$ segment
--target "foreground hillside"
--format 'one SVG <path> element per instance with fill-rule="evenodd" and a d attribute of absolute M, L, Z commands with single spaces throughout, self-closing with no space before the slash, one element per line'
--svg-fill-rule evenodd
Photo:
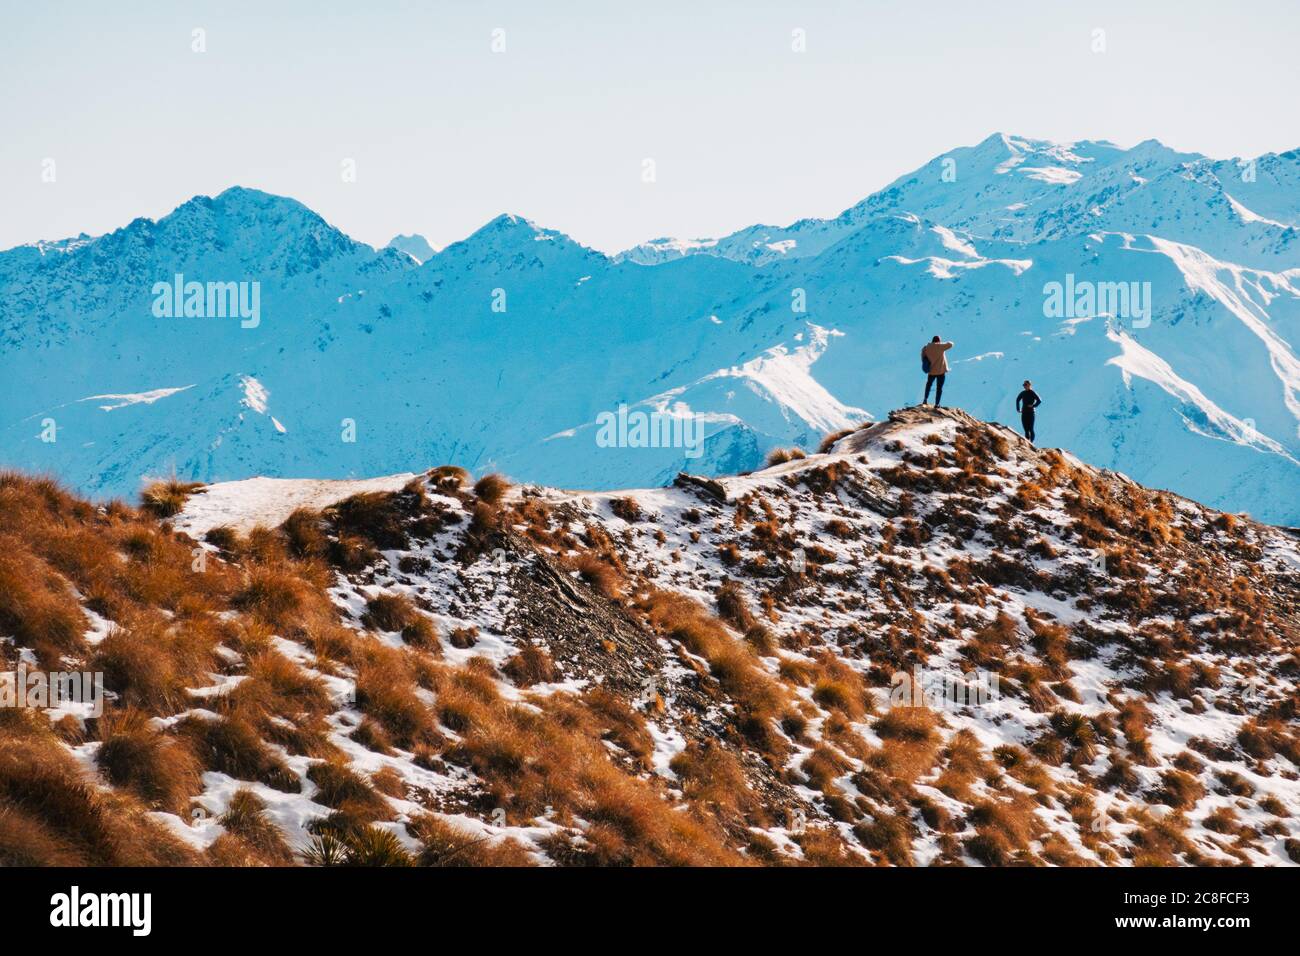
<path fill-rule="evenodd" d="M 954 411 L 907 409 L 752 474 L 621 493 L 561 492 L 443 468 L 363 489 L 342 485 L 153 487 L 141 508 L 87 505 L 41 479 L 0 477 L 0 649 L 5 667 L 102 670 L 111 697 L 101 717 L 0 709 L 0 863 L 513 864 L 1279 865 L 1300 862 L 1300 653 L 1300 542 L 1285 532 L 1142 487 Z"/>

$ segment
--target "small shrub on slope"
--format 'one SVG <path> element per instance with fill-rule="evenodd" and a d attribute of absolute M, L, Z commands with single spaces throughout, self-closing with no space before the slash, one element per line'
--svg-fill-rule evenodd
<path fill-rule="evenodd" d="M 144 509 L 159 518 L 170 518 L 181 512 L 190 496 L 204 487 L 202 482 L 181 482 L 174 478 L 168 480 L 152 483 L 141 492 L 141 504 Z"/>
<path fill-rule="evenodd" d="M 490 473 L 481 477 L 474 485 L 474 494 L 481 502 L 494 507 L 500 504 L 510 487 L 509 482 L 504 476 L 496 473 Z"/>

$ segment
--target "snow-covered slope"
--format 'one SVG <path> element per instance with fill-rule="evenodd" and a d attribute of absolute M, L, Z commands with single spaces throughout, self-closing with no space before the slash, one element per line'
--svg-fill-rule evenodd
<path fill-rule="evenodd" d="M 784 228 L 756 226 L 715 242 L 658 241 L 613 258 L 508 214 L 428 258 L 355 244 L 294 201 L 242 189 L 192 201 L 157 223 L 140 220 L 108 236 L 38 244 L 0 253 L 0 462 L 58 474 L 94 494 L 133 494 L 146 473 L 225 481 L 256 476 L 345 478 L 406 471 L 434 459 L 569 487 L 605 488 L 661 482 L 685 465 L 704 474 L 753 469 L 774 446 L 805 443 L 835 423 L 870 417 L 920 397 L 919 345 L 936 333 L 956 342 L 944 399 L 985 418 L 1014 422 L 1013 397 L 1028 377 L 1042 396 L 1039 439 L 1144 481 L 1279 523 L 1300 524 L 1300 327 L 1300 247 L 1296 243 L 1300 157 L 1293 151 L 1244 163 L 1175 152 L 1151 140 L 1126 150 L 1105 142 L 1056 144 L 999 134 L 943 155 L 830 220 L 807 219 Z M 155 318 L 150 311 L 152 284 L 178 273 L 200 281 L 261 282 L 261 319 L 254 329 L 224 318 Z M 599 424 L 621 409 L 689 417 L 702 432 L 702 448 L 644 448 L 631 441 L 601 442 Z M 1092 301 L 1052 313 L 1045 287 L 1131 283 L 1146 313 Z M 167 394 L 105 411 L 92 395 Z M 256 381 L 264 409 L 245 402 L 244 381 Z"/>
<path fill-rule="evenodd" d="M 595 493 L 467 480 L 453 467 L 359 483 L 260 479 L 181 489 L 183 510 L 169 519 L 121 506 L 95 508 L 36 478 L 0 477 L 0 671 L 25 661 L 104 672 L 103 714 L 67 707 L 0 724 L 0 864 L 637 865 L 838 865 L 1267 866 L 1300 864 L 1300 736 L 1294 716 L 1300 610 L 1300 537 L 1154 491 L 956 411 L 912 407 L 837 438 L 828 450 L 740 476 L 679 475 L 669 487 Z"/>

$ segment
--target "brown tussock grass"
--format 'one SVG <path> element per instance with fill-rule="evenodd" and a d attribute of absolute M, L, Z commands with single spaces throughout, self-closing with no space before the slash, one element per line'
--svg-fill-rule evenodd
<path fill-rule="evenodd" d="M 896 706 L 887 711 L 872 724 L 872 730 L 883 739 L 882 748 L 871 755 L 870 761 L 872 765 L 906 782 L 914 781 L 933 767 L 939 744 L 939 736 L 936 729 L 939 723 L 938 714 L 925 707 Z"/>
<path fill-rule="evenodd" d="M 623 496 L 610 501 L 610 507 L 613 514 L 617 517 L 630 524 L 638 523 L 645 517 L 638 502 L 632 497 Z"/>
<path fill-rule="evenodd" d="M 562 675 L 558 667 L 544 648 L 534 644 L 526 644 L 514 655 L 503 663 L 502 672 L 518 686 L 527 688 L 540 683 L 552 683 L 560 680 Z"/>
<path fill-rule="evenodd" d="M 144 488 L 140 495 L 142 509 L 159 518 L 171 518 L 182 511 L 189 497 L 204 488 L 203 482 L 182 482 L 174 477 L 167 480 L 155 482 Z"/>
<path fill-rule="evenodd" d="M 185 742 L 165 736 L 150 725 L 148 715 L 134 707 L 109 712 L 97 721 L 96 729 L 101 744 L 95 755 L 97 765 L 111 785 L 131 790 L 150 808 L 183 815 L 190 799 L 201 791 L 198 763 Z"/>
<path fill-rule="evenodd" d="M 422 494 L 407 492 L 392 493 L 370 492 L 353 496 L 325 509 L 322 514 L 340 538 L 360 539 L 371 547 L 380 550 L 401 549 L 407 546 L 406 520 L 422 505 Z"/>
<path fill-rule="evenodd" d="M 176 725 L 177 734 L 188 741 L 195 755 L 206 769 L 224 773 L 236 779 L 259 782 L 283 792 L 300 792 L 300 782 L 280 757 L 267 747 L 253 726 L 240 717 L 208 719 L 191 716 L 185 718 Z"/>
<path fill-rule="evenodd" d="M 408 597 L 399 593 L 384 593 L 367 598 L 366 607 L 362 620 L 365 626 L 382 631 L 400 633 L 405 643 L 432 651 L 439 650 L 437 631 L 432 620 L 423 614 Z"/>
<path fill-rule="evenodd" d="M 476 834 L 432 814 L 424 814 L 408 822 L 408 829 L 423 845 L 417 859 L 417 865 L 432 867 L 521 867 L 535 865 L 524 847 L 512 839 L 495 839 L 484 834 Z"/>
<path fill-rule="evenodd" d="M 164 717 L 189 707 L 190 698 L 186 688 L 210 683 L 206 675 L 214 666 L 213 649 L 217 640 L 214 632 L 198 628 L 189 629 L 173 626 L 151 617 L 142 617 L 124 627 L 113 627 L 91 656 L 91 670 L 103 671 L 106 688 L 118 694 L 122 704 L 139 708 Z"/>
<path fill-rule="evenodd" d="M 887 863 L 897 866 L 913 866 L 912 843 L 915 827 L 905 815 L 881 812 L 871 819 L 855 826 L 854 833 L 863 845 L 881 855 Z"/>
<path fill-rule="evenodd" d="M 316 786 L 316 791 L 312 796 L 313 801 L 339 811 L 352 820 L 370 822 L 393 819 L 395 815 L 391 806 L 383 796 L 366 780 L 341 761 L 327 761 L 311 765 L 307 772 L 307 778 Z"/>
<path fill-rule="evenodd" d="M 803 459 L 807 457 L 805 453 L 801 448 L 793 447 L 788 449 L 776 448 L 769 452 L 766 458 L 765 465 L 768 468 L 791 461 Z"/>
<path fill-rule="evenodd" d="M 397 651 L 374 642 L 366 644 L 357 662 L 356 699 L 358 708 L 376 720 L 399 746 L 409 750 L 419 743 L 435 743 L 439 740 L 432 714 L 417 692 L 418 685 L 409 652 Z"/>
<path fill-rule="evenodd" d="M 474 485 L 474 494 L 481 502 L 494 507 L 500 504 L 510 487 L 509 481 L 502 475 L 497 473 L 490 473 L 481 477 Z"/>
<path fill-rule="evenodd" d="M 571 559 L 564 559 L 567 565 L 578 571 L 581 578 L 605 598 L 612 600 L 620 599 L 624 593 L 627 583 L 621 568 L 604 555 L 586 551 Z"/>
<path fill-rule="evenodd" d="M 265 803 L 250 789 L 240 788 L 232 797 L 226 811 L 219 819 L 219 823 L 232 835 L 240 840 L 246 852 L 251 852 L 256 862 L 265 865 L 280 866 L 293 864 L 294 856 L 282 833 L 266 813 Z"/>
<path fill-rule="evenodd" d="M 670 769 L 679 777 L 683 794 L 692 804 L 706 808 L 718 816 L 724 826 L 733 827 L 767 825 L 769 818 L 756 794 L 751 787 L 739 758 L 731 751 L 713 741 L 691 743 L 670 762 Z"/>
<path fill-rule="evenodd" d="M 65 580 L 51 571 L 13 535 L 0 535 L 0 602 L 0 632 L 13 637 L 18 644 L 34 649 L 42 661 L 53 663 L 63 654 L 84 651 L 82 636 L 89 623 Z"/>
<path fill-rule="evenodd" d="M 13 865 L 116 866 L 147 865 L 186 865 L 196 861 L 193 852 L 147 816 L 145 807 L 128 792 L 108 792 L 95 788 L 49 728 L 45 716 L 18 710 L 0 711 L 0 862 Z"/>
<path fill-rule="evenodd" d="M 666 800 L 659 784 L 620 772 L 603 742 L 607 735 L 632 745 L 626 749 L 647 759 L 653 746 L 641 723 L 612 702 L 595 710 L 581 705 L 581 699 L 562 693 L 531 701 L 540 711 L 507 702 L 497 691 L 486 667 L 435 667 L 433 674 L 439 719 L 461 738 L 444 752 L 444 759 L 471 770 L 488 785 L 490 805 L 504 807 L 510 820 L 529 820 L 551 807 L 560 821 L 573 816 L 588 821 L 587 847 L 579 854 L 585 862 L 625 862 L 679 865 L 741 863 L 712 824 L 690 811 L 683 813 Z"/>
<path fill-rule="evenodd" d="M 834 445 L 842 439 L 855 432 L 857 428 L 848 428 L 827 434 L 821 440 L 818 447 L 818 453 L 823 454 L 830 453 Z"/>
<path fill-rule="evenodd" d="M 692 599 L 675 593 L 651 590 L 640 605 L 652 626 L 670 639 L 678 641 L 691 653 L 706 660 L 723 693 L 735 701 L 740 711 L 740 729 L 750 742 L 772 758 L 779 759 L 787 749 L 783 739 L 775 730 L 776 721 L 791 705 L 787 692 L 763 667 L 752 648 L 731 636 L 724 624 Z"/>

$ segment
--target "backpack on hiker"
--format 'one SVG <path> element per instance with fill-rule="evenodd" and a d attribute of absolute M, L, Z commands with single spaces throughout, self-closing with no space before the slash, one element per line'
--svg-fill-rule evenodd
<path fill-rule="evenodd" d="M 924 345 L 921 351 L 921 362 L 922 372 L 929 374 L 931 366 L 930 360 L 926 352 L 926 348 Z"/>

